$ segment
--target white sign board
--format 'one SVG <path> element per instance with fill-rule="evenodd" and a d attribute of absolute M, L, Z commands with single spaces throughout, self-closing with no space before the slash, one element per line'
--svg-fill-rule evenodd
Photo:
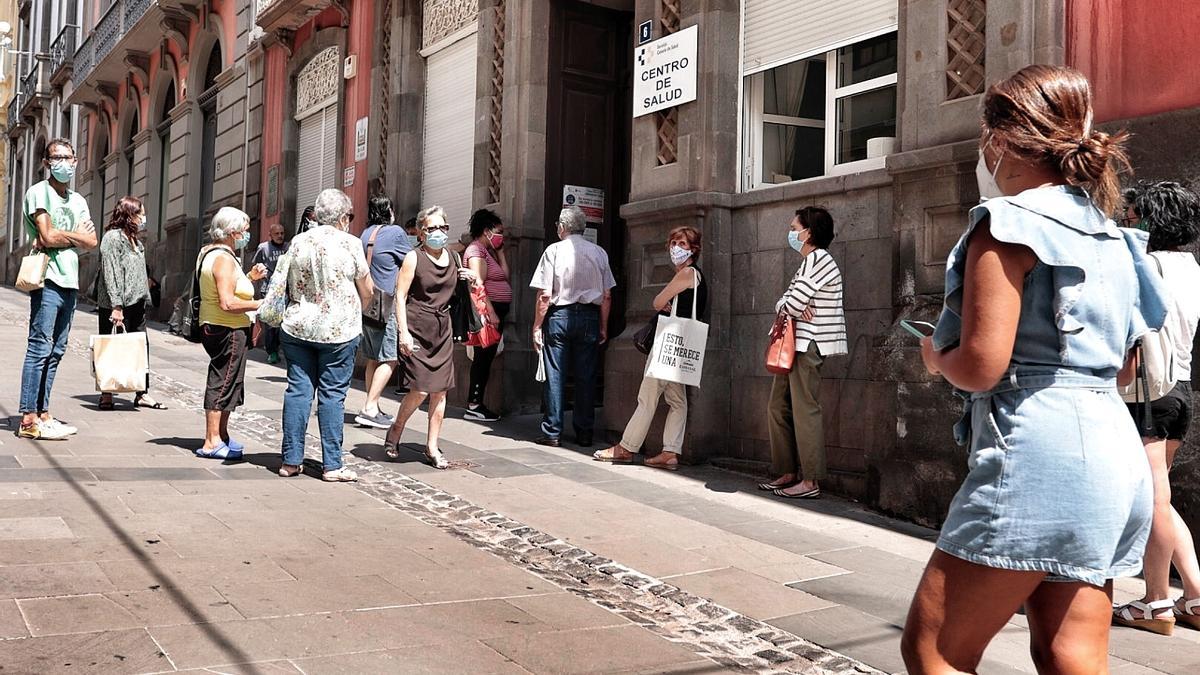
<path fill-rule="evenodd" d="M 344 188 L 353 186 L 356 178 L 356 167 L 352 165 L 345 168 L 343 172 L 343 186 Z"/>
<path fill-rule="evenodd" d="M 693 26 L 634 49 L 633 117 L 637 117 L 693 101 L 697 99 L 697 54 L 698 26 Z"/>
<path fill-rule="evenodd" d="M 578 207 L 583 211 L 587 223 L 604 223 L 605 193 L 602 189 L 571 185 L 564 185 L 562 207 L 574 206 Z"/>
<path fill-rule="evenodd" d="M 356 120 L 355 131 L 355 161 L 359 162 L 367 160 L 368 117 L 364 117 Z"/>

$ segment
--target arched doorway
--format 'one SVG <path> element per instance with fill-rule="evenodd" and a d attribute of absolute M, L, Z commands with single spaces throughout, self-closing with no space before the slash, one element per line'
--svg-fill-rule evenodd
<path fill-rule="evenodd" d="M 337 187 L 338 156 L 339 87 L 341 80 L 341 61 L 339 47 L 331 46 L 319 52 L 297 73 L 295 83 L 295 118 L 298 128 L 298 139 L 296 157 L 296 198 L 294 222 L 298 224 L 304 208 L 312 204 L 322 189 Z"/>

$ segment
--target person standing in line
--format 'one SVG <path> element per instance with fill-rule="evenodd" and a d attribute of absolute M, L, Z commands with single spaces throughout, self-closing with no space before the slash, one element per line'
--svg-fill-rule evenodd
<path fill-rule="evenodd" d="M 483 283 L 474 273 L 460 265 L 456 257 L 445 249 L 449 239 L 446 213 L 439 205 L 421 210 L 417 218 L 421 233 L 421 246 L 405 256 L 398 277 L 395 296 L 399 339 L 398 343 L 405 380 L 410 389 L 403 399 L 395 420 L 386 434 L 384 448 L 387 458 L 394 460 L 399 458 L 399 443 L 407 422 L 424 400 L 429 399 L 426 459 L 438 470 L 449 466 L 439 447 L 440 432 L 445 412 L 446 394 L 454 383 L 453 342 L 449 306 L 459 279 L 467 279 L 473 284 Z"/>
<path fill-rule="evenodd" d="M 788 246 L 802 255 L 802 261 L 787 290 L 775 307 L 776 313 L 791 316 L 795 332 L 795 356 L 791 372 L 774 376 L 768 408 L 768 426 L 772 455 L 772 470 L 779 477 L 758 487 L 785 498 L 814 499 L 820 497 L 819 481 L 827 477 L 822 408 L 820 404 L 821 368 L 825 358 L 848 353 L 843 300 L 843 279 L 838 265 L 827 249 L 834 238 L 834 222 L 828 211 L 819 207 L 804 207 L 796 211 L 787 234 Z"/>
<path fill-rule="evenodd" d="M 43 288 L 30 292 L 30 315 L 27 349 L 22 370 L 19 410 L 22 417 L 18 437 L 45 440 L 63 440 L 76 433 L 77 429 L 54 418 L 49 409 L 50 397 L 57 369 L 66 350 L 76 305 L 79 286 L 79 266 L 77 249 L 94 249 L 97 245 L 97 237 L 85 198 L 69 188 L 77 162 L 72 144 L 67 139 L 53 139 L 46 146 L 42 164 L 49 177 L 27 189 L 23 202 L 22 217 L 27 236 L 49 257 Z"/>
<path fill-rule="evenodd" d="M 315 391 L 323 460 L 323 480 L 331 482 L 349 482 L 357 480 L 356 473 L 343 467 L 344 405 L 353 374 L 356 350 L 362 333 L 362 307 L 372 299 L 374 288 L 361 244 L 349 231 L 354 215 L 350 198 L 339 189 L 325 189 L 316 198 L 315 215 L 320 226 L 295 237 L 292 241 L 287 268 L 288 304 L 283 317 L 281 342 L 287 362 L 288 382 L 283 409 L 282 467 L 277 471 L 282 478 L 302 474 L 306 433 Z"/>
<path fill-rule="evenodd" d="M 397 319 L 392 302 L 387 308 L 386 323 L 380 324 L 364 316 L 360 346 L 366 358 L 365 381 L 367 388 L 366 403 L 355 418 L 357 425 L 388 430 L 396 418 L 381 411 L 379 404 L 382 395 L 397 368 L 398 360 L 398 340 Z M 375 289 L 391 295 L 395 293 L 397 276 L 403 260 L 411 248 L 407 234 L 399 227 L 394 225 L 395 217 L 391 200 L 383 195 L 369 199 L 368 228 L 360 235 Z"/>
<path fill-rule="evenodd" d="M 303 211 L 299 222 L 296 229 L 296 235 L 306 232 L 318 226 L 318 223 L 315 218 L 315 207 L 312 205 L 307 205 Z"/>
<path fill-rule="evenodd" d="M 606 250 L 582 237 L 587 225 L 585 215 L 577 206 L 563 208 L 557 222 L 559 241 L 547 247 L 536 268 L 530 284 L 538 293 L 532 336 L 534 347 L 545 360 L 546 376 L 544 395 L 546 412 L 541 423 L 541 435 L 535 443 L 558 448 L 563 427 L 567 372 L 575 377 L 575 401 L 573 420 L 576 442 L 580 447 L 589 447 L 593 444 L 595 374 L 600 348 L 607 340 L 607 326 L 611 304 L 611 290 L 616 286 Z"/>
<path fill-rule="evenodd" d="M 984 95 L 977 180 L 983 202 L 970 211 L 968 227 L 946 262 L 945 304 L 933 336 L 921 339 L 921 355 L 929 373 L 941 375 L 965 397 L 964 416 L 955 427 L 956 440 L 969 447 L 968 474 L 954 498 L 909 610 L 900 648 L 909 673 L 975 672 L 990 641 L 1022 606 L 1029 625 L 1031 654 L 1039 673 L 1107 673 L 1113 578 L 1138 573 L 1154 507 L 1151 472 L 1135 428 L 1116 387 L 1134 380 L 1132 350 L 1139 337 L 1165 323 L 1168 302 L 1153 261 L 1145 254 L 1145 233 L 1118 228 L 1108 217 L 1119 205 L 1118 168 L 1127 167 L 1123 134 L 1113 136 L 1094 128 L 1090 85 L 1081 73 L 1066 67 L 1033 64 L 992 85 Z"/>
<path fill-rule="evenodd" d="M 504 238 L 504 226 L 498 215 L 487 209 L 480 209 L 473 214 L 469 222 L 469 231 L 473 241 L 466 249 L 464 259 L 471 270 L 484 281 L 488 302 L 487 316 L 482 318 L 500 329 L 509 311 L 512 299 L 512 288 L 509 282 L 509 267 L 503 250 Z M 489 347 L 475 347 L 470 373 L 468 407 L 464 415 L 465 419 L 490 422 L 499 420 L 501 416 L 484 406 L 484 396 L 493 362 L 499 348 L 497 344 Z"/>
<path fill-rule="evenodd" d="M 263 264 L 266 270 L 266 276 L 262 279 L 255 283 L 255 299 L 262 300 L 266 293 L 271 278 L 275 271 L 280 257 L 287 252 L 289 245 L 285 238 L 285 231 L 282 225 L 274 222 L 269 229 L 269 239 L 259 244 L 252 259 L 252 265 Z M 277 364 L 279 360 L 279 328 L 260 323 L 262 346 L 267 354 L 267 363 L 272 364 Z"/>
<path fill-rule="evenodd" d="M 100 271 L 97 281 L 97 302 L 99 313 L 99 335 L 111 335 L 118 326 L 125 332 L 145 332 L 147 303 L 151 297 L 145 255 L 145 247 L 139 236 L 145 229 L 146 213 L 141 200 L 130 195 L 120 199 L 114 208 L 100 245 Z M 155 409 L 167 409 L 164 405 L 152 399 L 144 390 L 135 393 L 134 406 Z M 103 392 L 100 396 L 98 407 L 103 410 L 114 409 L 113 393 Z"/>
<path fill-rule="evenodd" d="M 204 444 L 194 452 L 199 457 L 227 460 L 240 459 L 245 446 L 230 437 L 227 424 L 231 413 L 244 402 L 245 369 L 251 334 L 251 322 L 246 313 L 258 310 L 260 301 L 254 299 L 254 283 L 266 275 L 265 265 L 255 265 L 248 274 L 243 272 L 237 252 L 250 244 L 250 219 L 246 213 L 234 207 L 222 207 L 213 217 L 208 234 L 212 244 L 203 248 L 197 258 L 200 280 L 200 319 L 202 344 L 210 358 L 204 400 L 206 426 Z"/>
<path fill-rule="evenodd" d="M 644 375 L 637 398 L 637 406 L 627 425 L 621 442 L 593 455 L 595 460 L 623 464 L 633 463 L 634 455 L 638 454 L 653 421 L 660 397 L 665 399 L 669 408 L 664 429 L 663 452 L 644 461 L 645 466 L 676 471 L 685 436 L 688 405 L 686 388 L 683 384 L 667 381 Z M 693 227 L 676 227 L 668 234 L 667 249 L 676 272 L 671 282 L 654 298 L 653 305 L 660 315 L 667 316 L 674 301 L 677 317 L 701 319 L 707 312 L 707 284 L 697 264 L 702 248 L 701 233 Z M 693 318 L 693 302 L 698 316 Z"/>
<path fill-rule="evenodd" d="M 1145 593 L 1141 599 L 1113 608 L 1114 623 L 1170 635 L 1177 622 L 1200 630 L 1200 570 L 1191 531 L 1172 505 L 1169 472 L 1191 424 L 1193 395 L 1191 381 L 1192 346 L 1200 319 L 1200 268 L 1194 255 L 1187 250 L 1200 236 L 1200 197 L 1176 182 L 1141 183 L 1125 192 L 1126 213 L 1122 224 L 1148 231 L 1150 256 L 1154 258 L 1170 296 L 1166 326 L 1174 345 L 1169 376 L 1176 383 L 1172 391 L 1150 403 L 1153 433 L 1142 439 L 1153 478 L 1154 509 L 1150 533 L 1143 560 Z M 1173 561 L 1183 583 L 1183 596 L 1174 602 L 1170 597 L 1170 568 Z M 1127 404 L 1136 421 L 1142 412 L 1142 406 Z"/>

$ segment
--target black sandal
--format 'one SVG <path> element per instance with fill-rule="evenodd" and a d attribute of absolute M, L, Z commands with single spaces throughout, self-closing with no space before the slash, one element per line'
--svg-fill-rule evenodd
<path fill-rule="evenodd" d="M 157 410 L 168 410 L 167 406 L 157 401 L 153 401 L 150 403 L 144 403 L 144 397 L 140 395 L 135 397 L 134 404 L 135 407 L 139 407 Z"/>

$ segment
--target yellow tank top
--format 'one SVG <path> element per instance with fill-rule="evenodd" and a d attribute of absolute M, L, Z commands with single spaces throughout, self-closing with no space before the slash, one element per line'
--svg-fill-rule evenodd
<path fill-rule="evenodd" d="M 200 272 L 200 290 L 201 294 L 200 315 L 200 323 L 236 328 L 248 328 L 251 324 L 246 314 L 227 312 L 221 309 L 212 267 L 220 256 L 226 255 L 232 258 L 233 254 L 223 247 L 222 250 L 214 252 L 204 257 Z M 234 258 L 237 277 L 235 284 L 235 294 L 239 299 L 252 300 L 254 295 L 253 285 Z"/>

